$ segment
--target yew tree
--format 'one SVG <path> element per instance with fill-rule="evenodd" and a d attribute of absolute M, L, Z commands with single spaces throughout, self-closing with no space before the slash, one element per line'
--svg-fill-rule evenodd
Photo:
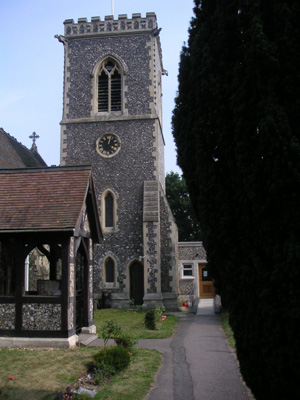
<path fill-rule="evenodd" d="M 178 78 L 179 85 L 173 117 L 173 132 L 177 148 L 178 158 L 202 232 L 210 269 L 223 304 L 228 308 L 242 374 L 257 400 L 300 398 L 300 336 L 299 332 L 300 320 L 300 73 L 300 3 L 295 0 L 238 0 L 195 0 L 194 16 L 191 22 L 188 42 L 182 49 Z"/>
<path fill-rule="evenodd" d="M 201 230 L 194 213 L 191 202 L 189 193 L 184 178 L 177 173 L 172 171 L 166 174 L 166 194 L 167 198 L 178 228 L 178 237 L 180 242 L 193 241 L 201 241 L 202 239 Z"/>

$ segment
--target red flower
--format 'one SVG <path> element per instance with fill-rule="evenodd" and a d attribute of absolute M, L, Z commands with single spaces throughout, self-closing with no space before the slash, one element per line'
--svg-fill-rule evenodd
<path fill-rule="evenodd" d="M 8 379 L 13 380 L 13 376 L 11 374 L 10 376 L 9 374 Z"/>

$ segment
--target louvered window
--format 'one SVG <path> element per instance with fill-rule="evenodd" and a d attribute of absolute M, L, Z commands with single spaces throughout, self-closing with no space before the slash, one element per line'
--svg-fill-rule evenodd
<path fill-rule="evenodd" d="M 121 76 L 116 69 L 113 75 L 111 75 L 111 111 L 120 111 L 121 109 Z"/>
<path fill-rule="evenodd" d="M 121 74 L 119 69 L 116 63 L 110 60 L 103 62 L 98 77 L 98 112 L 102 112 L 121 111 Z"/>
<path fill-rule="evenodd" d="M 103 70 L 100 76 L 99 74 L 98 83 L 98 111 L 101 112 L 108 112 L 108 77 Z"/>

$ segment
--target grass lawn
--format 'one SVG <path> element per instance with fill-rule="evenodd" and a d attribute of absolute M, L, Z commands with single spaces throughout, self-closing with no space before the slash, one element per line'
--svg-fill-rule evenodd
<path fill-rule="evenodd" d="M 77 382 L 80 377 L 85 374 L 94 354 L 98 352 L 100 348 L 92 347 L 81 347 L 70 350 L 56 349 L 0 349 L 0 400 L 53 400 L 57 392 L 64 391 L 66 387 Z M 110 384 L 104 387 L 93 399 L 126 400 L 142 400 L 150 389 L 161 362 L 161 355 L 154 350 L 140 349 L 134 349 L 131 363 L 127 369 L 113 378 Z M 151 331 L 144 327 L 144 312 L 127 312 L 120 310 L 105 309 L 95 311 L 95 323 L 97 327 L 97 332 L 101 332 L 101 327 L 108 319 L 113 319 L 121 326 L 124 333 L 131 334 L 138 339 L 147 338 L 166 338 L 172 335 L 177 323 L 177 317 L 168 315 L 165 321 L 160 323 L 157 330 Z M 14 379 L 8 379 L 10 375 Z"/>
<path fill-rule="evenodd" d="M 116 321 L 121 327 L 123 332 L 131 335 L 138 339 L 160 339 L 170 337 L 173 333 L 178 321 L 178 317 L 171 315 L 167 315 L 167 317 L 157 328 L 157 330 L 152 330 L 146 329 L 144 323 L 145 313 L 137 311 L 128 311 L 112 309 L 104 309 L 95 311 L 94 316 L 94 322 L 97 328 L 97 332 L 100 333 L 101 331 L 101 327 L 106 323 L 104 322 L 111 319 Z"/>
<path fill-rule="evenodd" d="M 235 341 L 234 337 L 233 332 L 229 324 L 229 315 L 227 311 L 222 311 L 220 315 L 221 316 L 222 326 L 228 340 L 229 345 L 235 350 L 236 349 L 235 345 Z"/>
<path fill-rule="evenodd" d="M 145 398 L 151 387 L 158 369 L 161 364 L 161 354 L 155 350 L 139 349 L 134 349 L 134 360 L 125 371 L 114 377 L 109 385 L 105 386 L 94 398 L 96 400 L 141 400 Z"/>
<path fill-rule="evenodd" d="M 94 347 L 78 348 L 72 350 L 57 350 L 49 349 L 45 350 L 39 349 L 30 350 L 18 349 L 13 350 L 5 349 L 0 350 L 0 400 L 53 400 L 58 391 L 64 391 L 67 386 L 76 382 L 80 376 L 86 373 L 87 367 L 91 361 L 91 357 L 100 350 Z M 146 395 L 150 389 L 155 377 L 155 375 L 161 363 L 161 355 L 156 351 L 144 349 L 135 349 L 133 353 L 133 358 L 128 368 L 123 372 L 112 379 L 111 383 L 99 392 L 93 399 L 106 399 L 115 400 L 120 399 L 124 400 L 128 399 L 142 400 Z M 12 376 L 13 380 L 9 380 L 8 376 Z"/>
<path fill-rule="evenodd" d="M 69 385 L 76 382 L 81 375 L 85 373 L 88 365 L 91 361 L 91 357 L 99 350 L 96 348 L 76 348 L 71 350 L 53 349 L 38 349 L 34 350 L 26 349 L 0 349 L 0 400 L 52 400 L 57 392 L 63 390 Z M 12 376 L 13 380 L 8 379 L 8 376 Z"/>

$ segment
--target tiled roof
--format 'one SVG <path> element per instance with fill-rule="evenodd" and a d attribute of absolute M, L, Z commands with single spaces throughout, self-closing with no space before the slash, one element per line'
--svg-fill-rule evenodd
<path fill-rule="evenodd" d="M 13 170 L 0 171 L 0 232 L 17 231 L 31 231 L 72 230 L 77 226 L 81 211 L 92 184 L 92 173 L 90 167 L 53 167 L 49 168 Z M 96 214 L 99 222 L 98 212 Z"/>
<path fill-rule="evenodd" d="M 42 158 L 37 151 L 30 150 L 19 142 L 9 134 L 4 131 L 3 128 L 0 128 L 0 169 L 13 168 L 36 167 L 41 167 L 46 166 L 45 162 Z"/>

